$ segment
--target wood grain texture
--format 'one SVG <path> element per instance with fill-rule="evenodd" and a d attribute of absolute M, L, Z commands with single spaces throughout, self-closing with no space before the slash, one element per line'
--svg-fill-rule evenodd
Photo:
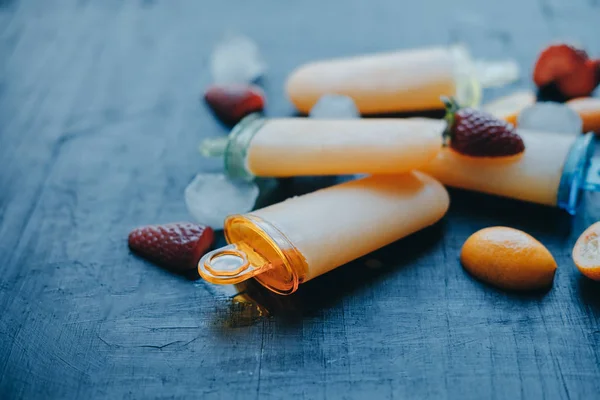
<path fill-rule="evenodd" d="M 217 170 L 219 162 L 200 159 L 195 149 L 202 138 L 227 132 L 198 100 L 203 88 L 209 84 L 208 57 L 211 47 L 228 28 L 257 39 L 271 68 L 264 82 L 270 117 L 294 114 L 283 94 L 284 77 L 297 65 L 312 59 L 465 40 L 479 57 L 515 57 L 523 67 L 523 80 L 510 88 L 489 91 L 488 98 L 518 87 L 531 87 L 528 77 L 537 51 L 550 39 L 571 39 L 584 44 L 592 54 L 600 55 L 600 4 L 597 0 L 481 1 L 353 1 L 325 2 L 154 0 L 0 0 L 0 381 L 0 399 L 163 398 L 428 398 L 493 399 L 542 398 L 593 399 L 600 393 L 600 287 L 579 276 L 570 258 L 571 247 L 584 228 L 600 219 L 600 196 L 587 194 L 580 213 L 574 220 L 555 210 L 454 190 L 451 209 L 444 222 L 304 285 L 296 295 L 279 299 L 248 287 L 253 296 L 268 302 L 272 317 L 260 319 L 257 309 L 216 296 L 211 287 L 163 271 L 128 253 L 125 237 L 133 226 L 188 219 L 182 196 L 183 189 L 197 171 Z M 458 264 L 461 243 L 475 230 L 490 225 L 507 225 L 526 230 L 548 246 L 560 264 L 554 286 L 548 293 L 525 296 L 500 292 L 470 278 Z M 266 202 L 311 189 L 328 181 L 285 180 Z"/>

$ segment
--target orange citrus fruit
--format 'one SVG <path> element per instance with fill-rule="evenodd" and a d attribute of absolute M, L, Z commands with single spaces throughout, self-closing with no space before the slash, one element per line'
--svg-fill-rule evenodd
<path fill-rule="evenodd" d="M 578 239 L 574 247 L 572 255 L 574 262 L 581 273 L 591 279 L 600 281 L 600 222 L 596 222 L 584 231 L 582 235 Z"/>
<path fill-rule="evenodd" d="M 492 285 L 505 289 L 514 290 L 530 290 L 543 288 L 551 286 L 557 266 L 553 257 L 546 247 L 527 233 L 516 229 L 505 227 L 489 227 L 472 234 L 463 245 L 460 258 L 464 268 L 477 278 Z"/>

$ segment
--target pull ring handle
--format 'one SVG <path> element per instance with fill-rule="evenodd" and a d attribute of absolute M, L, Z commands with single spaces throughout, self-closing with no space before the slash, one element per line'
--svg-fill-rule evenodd
<path fill-rule="evenodd" d="M 251 278 L 272 268 L 272 265 L 266 260 L 249 248 L 243 249 L 239 244 L 230 244 L 230 245 L 217 249 L 208 253 L 202 257 L 198 264 L 198 271 L 201 277 L 212 283 L 219 284 L 233 284 L 241 282 Z M 250 262 L 250 257 L 254 261 L 260 261 L 260 265 L 256 265 Z M 248 256 L 248 252 L 253 252 L 252 257 Z"/>

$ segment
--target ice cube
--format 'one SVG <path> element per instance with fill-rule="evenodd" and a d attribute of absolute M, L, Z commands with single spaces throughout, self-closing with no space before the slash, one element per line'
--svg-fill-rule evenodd
<path fill-rule="evenodd" d="M 310 110 L 309 116 L 310 118 L 323 119 L 349 119 L 360 118 L 360 114 L 355 103 L 352 98 L 344 95 L 330 94 L 324 94 Z"/>
<path fill-rule="evenodd" d="M 553 132 L 569 134 L 581 134 L 583 127 L 583 123 L 581 117 L 573 110 L 569 107 L 563 104 L 551 102 L 541 102 L 525 108 L 519 115 L 517 122 L 519 129 L 525 129 L 549 132 Z"/>
<path fill-rule="evenodd" d="M 518 80 L 520 75 L 520 69 L 518 63 L 512 59 L 498 61 L 480 60 L 475 61 L 476 74 L 482 87 L 486 88 L 501 87 L 505 86 Z"/>
<path fill-rule="evenodd" d="M 263 75 L 266 69 L 266 65 L 260 54 L 258 45 L 251 39 L 245 36 L 231 33 L 226 35 L 218 42 L 213 51 L 211 56 L 210 65 L 214 83 L 220 84 L 241 83 L 249 84 L 255 81 Z"/>
<path fill-rule="evenodd" d="M 251 210 L 254 206 L 259 193 L 258 187 L 254 182 L 250 182 L 238 180 L 233 180 L 227 177 L 222 173 L 199 173 L 185 189 L 185 201 L 188 211 L 197 222 L 203 224 L 207 225 L 215 229 L 222 229 L 224 220 L 228 215 L 235 214 L 245 213 Z"/>

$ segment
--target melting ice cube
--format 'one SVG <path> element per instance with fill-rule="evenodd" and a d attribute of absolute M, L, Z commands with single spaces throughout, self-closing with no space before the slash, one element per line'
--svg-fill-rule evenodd
<path fill-rule="evenodd" d="M 502 87 L 518 80 L 520 75 L 520 71 L 518 63 L 515 60 L 509 59 L 507 60 L 497 61 L 479 60 L 475 61 L 476 74 L 481 85 L 485 88 Z"/>
<path fill-rule="evenodd" d="M 571 134 L 581 134 L 583 127 L 583 123 L 581 118 L 574 110 L 563 104 L 548 102 L 539 102 L 522 110 L 518 117 L 517 122 L 519 129 L 524 129 Z"/>
<path fill-rule="evenodd" d="M 232 180 L 221 173 L 199 173 L 185 189 L 185 201 L 188 211 L 198 223 L 204 224 L 216 229 L 222 229 L 225 218 L 229 215 L 234 214 L 246 213 L 252 209 L 255 203 L 259 193 L 258 186 L 253 182 L 249 182 L 237 180 Z"/>
<path fill-rule="evenodd" d="M 220 84 L 241 83 L 249 84 L 255 81 L 263 75 L 266 69 L 266 65 L 260 54 L 258 46 L 253 40 L 245 36 L 241 35 L 228 34 L 219 41 L 212 53 L 210 63 L 211 71 L 214 83 Z"/>
<path fill-rule="evenodd" d="M 326 119 L 347 119 L 360 118 L 360 114 L 355 103 L 352 98 L 344 95 L 331 94 L 327 94 L 322 96 L 312 108 L 309 114 L 309 118 Z"/>

